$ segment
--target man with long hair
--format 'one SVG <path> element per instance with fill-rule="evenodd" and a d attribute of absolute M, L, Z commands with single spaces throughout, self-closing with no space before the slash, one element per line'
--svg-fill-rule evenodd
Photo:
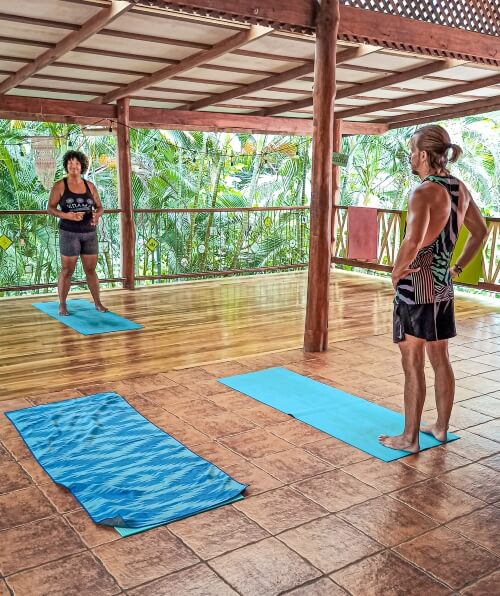
<path fill-rule="evenodd" d="M 405 424 L 402 435 L 378 437 L 382 444 L 393 449 L 415 452 L 419 451 L 419 431 L 432 434 L 438 441 L 445 442 L 454 399 L 455 381 L 448 354 L 448 340 L 456 335 L 454 316 L 454 296 L 452 278 L 456 277 L 473 258 L 484 242 L 488 232 L 479 210 L 466 186 L 448 172 L 447 165 L 460 157 L 462 149 L 451 142 L 448 132 L 442 126 L 430 125 L 417 129 L 410 142 L 411 153 L 410 161 L 413 174 L 420 176 L 421 182 L 409 198 L 406 233 L 393 269 L 392 279 L 395 290 L 393 338 L 400 348 L 405 378 L 404 392 Z M 435 373 L 435 392 L 437 419 L 433 425 L 420 427 L 426 391 L 424 369 L 426 352 Z M 464 224 L 470 235 L 462 253 L 450 269 L 450 264 L 460 228 Z"/>

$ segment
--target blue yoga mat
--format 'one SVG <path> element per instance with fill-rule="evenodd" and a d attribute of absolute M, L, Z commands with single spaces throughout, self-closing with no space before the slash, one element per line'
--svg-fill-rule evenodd
<path fill-rule="evenodd" d="M 218 379 L 221 383 L 291 416 L 384 461 L 392 461 L 410 455 L 408 452 L 391 449 L 380 444 L 378 438 L 380 434 L 392 435 L 401 434 L 404 424 L 404 417 L 398 413 L 358 397 L 349 394 L 283 368 L 271 368 L 265 370 Z M 420 433 L 420 449 L 424 450 L 442 444 L 431 435 Z M 448 433 L 448 441 L 457 440 L 458 436 Z"/>
<path fill-rule="evenodd" d="M 34 307 L 42 311 L 67 326 L 84 335 L 100 334 L 113 332 L 134 330 L 143 328 L 143 326 L 114 313 L 110 312 L 103 313 L 96 310 L 94 304 L 86 300 L 78 299 L 67 301 L 68 312 L 71 313 L 67 316 L 58 315 L 59 303 L 54 301 L 33 303 Z"/>
<path fill-rule="evenodd" d="M 191 451 L 147 420 L 116 393 L 100 393 L 93 395 L 9 412 L 5 415 L 10 419 L 38 462 L 54 481 L 68 489 L 96 523 L 116 527 L 120 534 L 127 535 L 189 516 L 239 499 L 246 485 L 237 482 L 214 465 Z"/>

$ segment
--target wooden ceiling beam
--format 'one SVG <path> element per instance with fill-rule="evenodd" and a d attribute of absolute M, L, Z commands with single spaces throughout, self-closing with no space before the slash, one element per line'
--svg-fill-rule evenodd
<path fill-rule="evenodd" d="M 126 12 L 133 6 L 132 2 L 121 0 L 114 0 L 109 7 L 104 8 L 88 20 L 76 31 L 72 32 L 31 62 L 27 64 L 18 71 L 0 83 L 0 95 L 4 94 L 11 89 L 17 86 L 37 72 L 54 62 L 68 52 L 74 49 L 83 42 L 102 29 L 107 25 Z"/>
<path fill-rule="evenodd" d="M 251 115 L 232 114 L 216 112 L 198 112 L 139 107 L 130 107 L 130 116 L 131 126 L 137 128 L 221 131 L 225 130 L 311 136 L 313 127 L 312 119 L 259 117 Z M 100 121 L 117 121 L 116 105 L 103 105 L 79 101 L 43 99 L 10 95 L 5 95 L 0 104 L 0 118 L 31 121 L 63 122 L 85 124 L 94 124 Z M 385 123 L 343 122 L 343 134 L 383 134 L 388 129 Z"/>
<path fill-rule="evenodd" d="M 363 106 L 341 112 L 343 118 L 349 118 L 382 110 L 387 110 L 418 103 L 426 102 L 445 97 L 463 93 L 470 91 L 489 87 L 500 83 L 500 74 L 499 74 L 466 83 L 462 83 L 458 85 L 454 85 L 441 89 L 429 92 L 419 93 L 407 97 L 384 101 Z"/>
<path fill-rule="evenodd" d="M 215 94 L 182 107 L 182 109 L 196 110 L 225 101 L 266 89 L 273 86 L 281 84 L 288 81 L 293 80 L 314 72 L 314 60 L 303 65 L 269 77 L 264 78 L 259 81 L 233 89 L 221 94 Z M 347 49 L 337 55 L 337 65 L 367 53 L 365 46 L 360 46 Z"/>
<path fill-rule="evenodd" d="M 177 64 L 163 68 L 158 71 L 137 80 L 124 87 L 115 90 L 107 94 L 101 98 L 96 98 L 95 103 L 108 103 L 124 97 L 132 95 L 159 82 L 164 81 L 174 76 L 206 63 L 248 43 L 269 34 L 272 30 L 272 28 L 253 25 L 251 27 L 219 42 L 209 49 L 194 54 L 178 62 Z"/>
<path fill-rule="evenodd" d="M 433 61 L 422 66 L 415 67 L 405 71 L 397 73 L 353 86 L 338 91 L 336 99 L 338 100 L 368 92 L 388 86 L 414 79 L 444 70 L 447 70 L 463 63 L 459 61 L 447 59 L 445 60 Z M 312 95 L 310 97 L 300 100 L 285 103 L 279 106 L 256 111 L 256 115 L 269 116 L 292 111 L 309 107 L 313 105 L 313 100 Z"/>
<path fill-rule="evenodd" d="M 500 95 L 496 97 L 458 104 L 420 112 L 418 117 L 412 112 L 401 116 L 397 116 L 393 118 L 381 119 L 374 121 L 377 123 L 386 124 L 389 129 L 402 128 L 439 121 L 447 119 L 463 117 L 487 113 L 493 111 L 500 110 Z"/>

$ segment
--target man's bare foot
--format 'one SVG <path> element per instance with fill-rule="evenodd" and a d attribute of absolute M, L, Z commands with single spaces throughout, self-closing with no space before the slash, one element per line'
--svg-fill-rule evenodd
<path fill-rule="evenodd" d="M 60 304 L 59 307 L 59 315 L 62 316 L 68 316 L 69 314 L 66 304 Z"/>
<path fill-rule="evenodd" d="M 108 312 L 108 309 L 100 303 L 97 303 L 95 306 L 96 310 L 103 313 L 106 312 Z"/>
<path fill-rule="evenodd" d="M 442 442 L 446 442 L 447 438 L 447 430 L 442 429 L 437 427 L 436 424 L 420 426 L 420 431 L 424 433 L 433 435 L 438 441 Z"/>
<path fill-rule="evenodd" d="M 387 447 L 392 449 L 405 451 L 415 453 L 419 451 L 419 444 L 418 439 L 414 441 L 410 441 L 405 435 L 389 436 L 385 435 L 381 435 L 379 438 L 379 442 L 383 445 Z"/>

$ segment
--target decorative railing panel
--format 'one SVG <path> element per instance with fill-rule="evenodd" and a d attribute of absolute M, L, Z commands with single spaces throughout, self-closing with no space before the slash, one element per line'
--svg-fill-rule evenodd
<path fill-rule="evenodd" d="M 135 210 L 136 230 L 136 275 L 139 280 L 187 278 L 243 272 L 252 272 L 303 267 L 308 262 L 309 239 L 309 207 L 271 207 L 265 208 L 188 209 Z"/>
<path fill-rule="evenodd" d="M 60 264 L 57 220 L 43 211 L 12 211 L 0 213 L 0 293 L 16 293 L 26 290 L 41 292 L 56 285 L 60 268 Z M 98 276 L 102 279 L 120 281 L 120 269 L 119 212 L 104 214 L 99 223 L 100 253 L 97 269 Z M 79 260 L 73 277 L 75 285 L 85 285 L 85 276 Z"/>
<path fill-rule="evenodd" d="M 362 0 L 340 0 L 341 4 L 357 8 L 361 8 L 419 20 L 440 25 L 458 28 L 494 36 L 500 35 L 500 11 L 498 0 Z"/>

